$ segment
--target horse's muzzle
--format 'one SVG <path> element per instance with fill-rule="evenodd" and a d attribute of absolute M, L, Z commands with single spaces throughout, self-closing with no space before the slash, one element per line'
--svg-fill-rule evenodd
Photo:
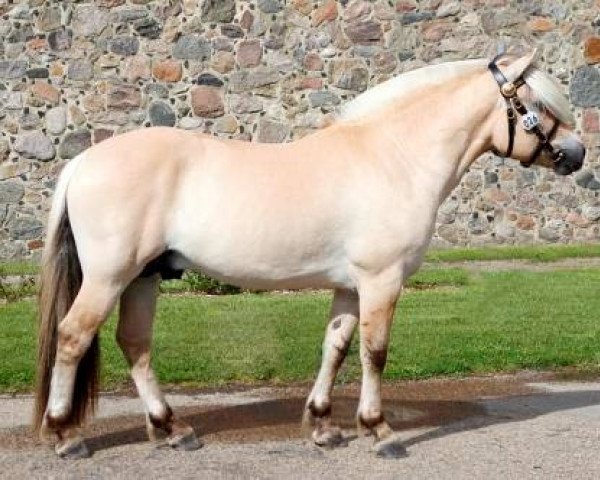
<path fill-rule="evenodd" d="M 572 137 L 569 137 L 558 145 L 557 145 L 556 150 L 560 153 L 560 157 L 555 161 L 554 170 L 558 175 L 568 175 L 578 170 L 583 166 L 586 150 L 582 142 Z"/>

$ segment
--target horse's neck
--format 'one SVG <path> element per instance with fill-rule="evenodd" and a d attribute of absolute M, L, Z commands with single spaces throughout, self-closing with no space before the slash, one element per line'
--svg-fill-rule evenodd
<path fill-rule="evenodd" d="M 389 152 L 388 160 L 408 175 L 414 177 L 414 183 L 428 190 L 429 194 L 434 194 L 440 204 L 458 183 L 473 161 L 490 148 L 489 138 L 491 133 L 489 119 L 498 99 L 497 94 L 482 75 L 477 75 L 470 78 L 455 89 L 432 89 L 429 95 L 427 89 L 409 104 L 388 109 L 389 115 L 383 120 L 373 121 L 371 127 L 365 130 L 365 134 L 373 136 L 372 143 Z"/>

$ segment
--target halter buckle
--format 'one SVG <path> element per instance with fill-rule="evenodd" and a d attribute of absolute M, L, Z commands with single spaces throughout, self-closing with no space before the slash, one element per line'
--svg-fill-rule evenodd
<path fill-rule="evenodd" d="M 511 82 L 507 82 L 500 86 L 500 90 L 502 95 L 506 98 L 511 98 L 515 96 L 517 92 L 517 89 L 515 85 Z"/>

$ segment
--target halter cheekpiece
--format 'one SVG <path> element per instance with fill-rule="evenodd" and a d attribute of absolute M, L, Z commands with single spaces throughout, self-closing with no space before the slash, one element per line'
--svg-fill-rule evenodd
<path fill-rule="evenodd" d="M 550 143 L 558 129 L 560 122 L 555 118 L 554 123 L 547 135 L 542 131 L 538 115 L 534 112 L 527 109 L 518 96 L 518 89 L 526 83 L 522 76 L 518 77 L 514 82 L 509 82 L 496 64 L 496 60 L 503 55 L 498 55 L 487 65 L 499 86 L 500 92 L 504 99 L 506 104 L 508 127 L 508 146 L 504 157 L 510 157 L 513 150 L 517 118 L 517 113 L 522 116 L 522 127 L 528 133 L 533 133 L 538 137 L 539 141 L 538 145 L 529 160 L 521 163 L 525 167 L 530 167 L 537 159 L 543 150 L 547 150 L 555 163 L 559 163 L 564 157 L 564 153 L 554 148 Z"/>

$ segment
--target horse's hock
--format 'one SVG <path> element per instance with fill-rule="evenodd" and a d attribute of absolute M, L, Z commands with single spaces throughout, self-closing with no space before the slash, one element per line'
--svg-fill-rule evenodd
<path fill-rule="evenodd" d="M 428 63 L 489 55 L 499 38 L 517 38 L 540 46 L 542 63 L 566 85 L 589 153 L 585 168 L 573 178 L 560 178 L 543 169 L 519 170 L 515 162 L 489 156 L 478 162 L 439 211 L 436 241 L 441 245 L 494 243 L 599 241 L 600 237 L 600 179 L 597 174 L 600 140 L 600 2 L 596 0 L 553 2 L 402 0 L 384 1 L 236 0 L 186 0 L 179 2 L 104 0 L 93 2 L 47 2 L 33 0 L 0 4 L 0 34 L 3 38 L 0 65 L 0 259 L 36 256 L 43 245 L 42 234 L 54 182 L 65 160 L 94 144 L 120 132 L 152 125 L 166 125 L 252 141 L 279 142 L 294 140 L 320 127 L 331 112 L 360 92 L 396 74 Z"/>

